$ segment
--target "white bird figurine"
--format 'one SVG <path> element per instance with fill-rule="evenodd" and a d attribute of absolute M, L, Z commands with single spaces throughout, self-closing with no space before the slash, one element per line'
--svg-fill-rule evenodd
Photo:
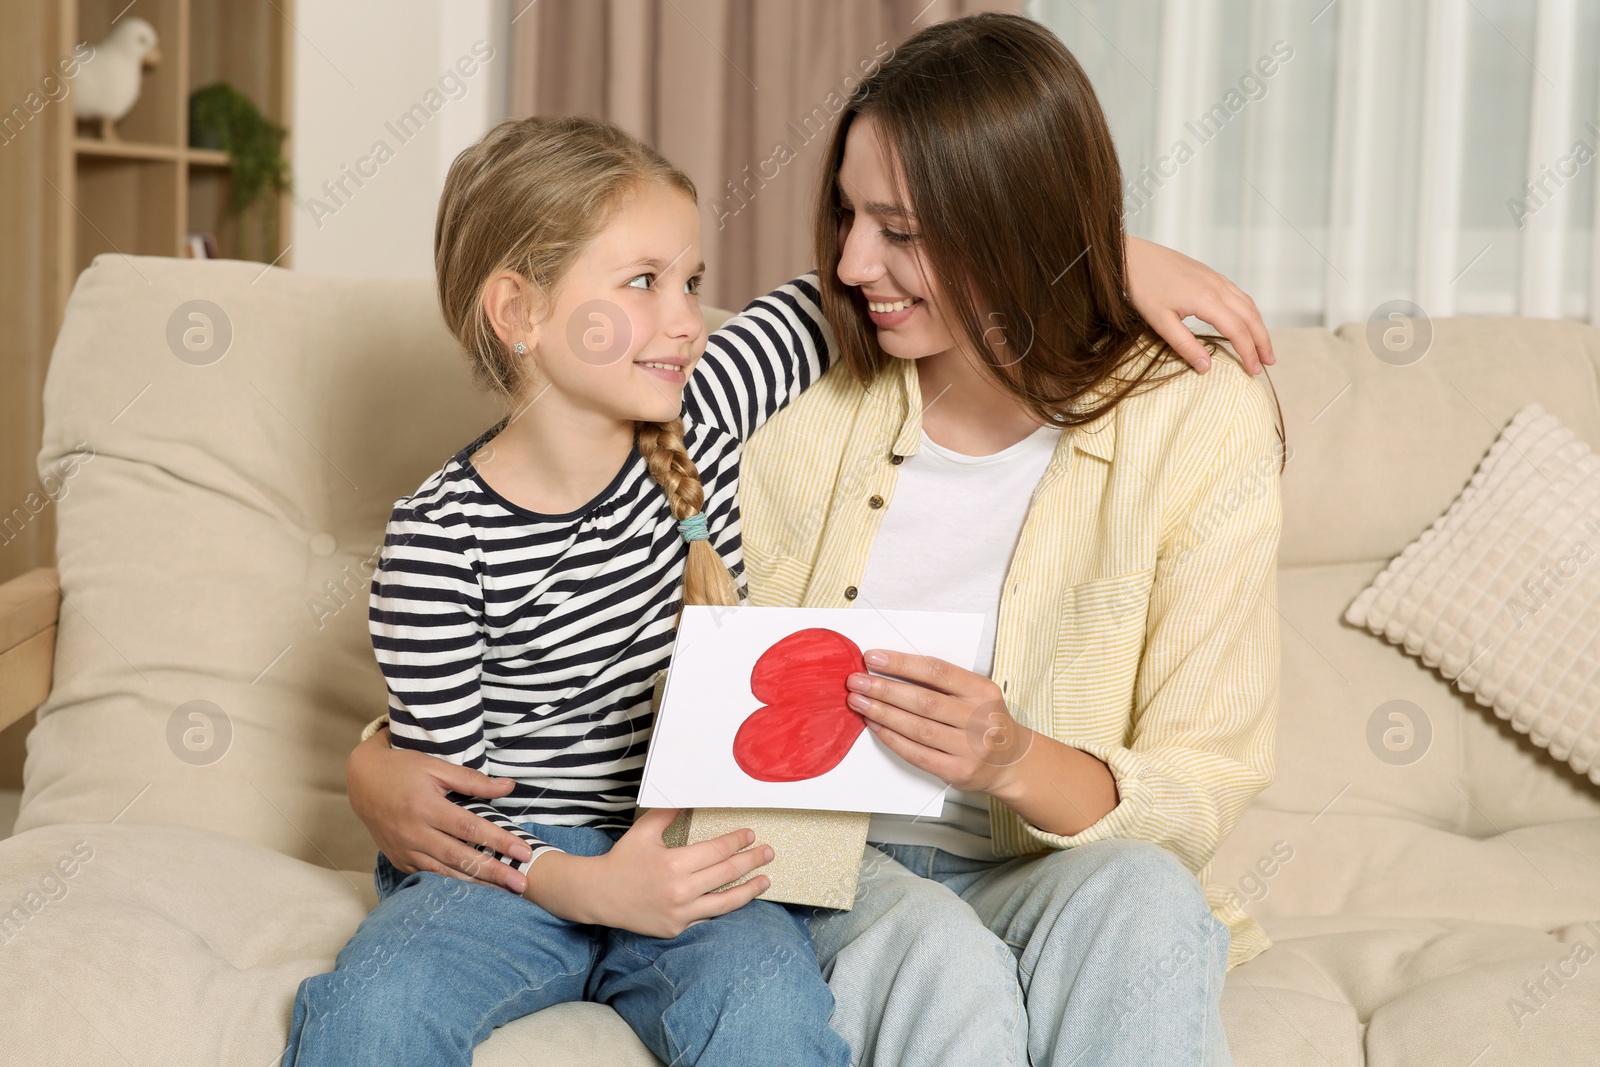
<path fill-rule="evenodd" d="M 113 124 L 127 116 L 140 96 L 142 69 L 157 66 L 161 59 L 156 32 L 150 23 L 139 17 L 131 17 L 119 23 L 104 40 L 95 46 L 91 58 L 83 64 L 76 80 L 75 111 L 79 120 L 99 120 L 102 140 L 115 140 L 116 136 Z"/>

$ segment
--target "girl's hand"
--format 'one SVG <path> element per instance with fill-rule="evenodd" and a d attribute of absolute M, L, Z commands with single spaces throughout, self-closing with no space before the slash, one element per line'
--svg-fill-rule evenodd
<path fill-rule="evenodd" d="M 1268 333 L 1254 301 L 1236 285 L 1206 265 L 1169 248 L 1138 238 L 1125 238 L 1128 293 L 1136 309 L 1156 333 L 1197 371 L 1205 372 L 1211 363 L 1205 347 L 1181 321 L 1192 314 L 1225 336 L 1250 374 L 1260 373 L 1263 365 L 1276 363 Z"/>
<path fill-rule="evenodd" d="M 722 892 L 716 889 L 771 861 L 774 851 L 766 845 L 739 852 L 754 841 L 754 832 L 743 828 L 700 843 L 675 848 L 666 846 L 661 835 L 677 814 L 677 809 L 652 809 L 644 811 L 607 853 L 592 858 L 563 853 L 544 853 L 530 869 L 530 884 L 525 896 L 559 917 L 665 939 L 675 938 L 690 925 L 740 908 L 768 888 L 771 879 L 760 875 Z"/>
<path fill-rule="evenodd" d="M 914 766 L 930 772 L 957 789 L 1002 794 L 1012 782 L 1016 766 L 1031 745 L 1033 733 L 1011 718 L 1000 689 L 991 679 L 936 658 L 878 649 L 864 653 L 868 665 L 905 681 L 858 673 L 848 676 L 849 705 L 867 719 L 868 725 L 888 748 Z"/>
<path fill-rule="evenodd" d="M 531 858 L 531 849 L 521 839 L 445 798 L 448 791 L 490 799 L 507 795 L 515 785 L 510 779 L 497 779 L 428 754 L 390 748 L 390 731 L 385 727 L 353 750 L 347 762 L 347 786 L 351 805 L 389 861 L 402 872 L 427 871 L 505 888 L 520 895 L 526 888 L 526 876 L 470 846 L 479 843 L 521 861 Z"/>

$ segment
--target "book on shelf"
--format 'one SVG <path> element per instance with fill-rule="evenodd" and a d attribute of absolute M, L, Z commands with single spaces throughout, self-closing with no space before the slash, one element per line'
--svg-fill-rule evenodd
<path fill-rule="evenodd" d="M 185 257 L 201 259 L 220 259 L 217 243 L 214 235 L 208 232 L 199 233 L 189 233 L 186 238 L 185 249 Z"/>

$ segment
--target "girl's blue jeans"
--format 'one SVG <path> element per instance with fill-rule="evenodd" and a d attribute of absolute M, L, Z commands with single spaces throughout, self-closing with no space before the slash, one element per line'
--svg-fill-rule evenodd
<path fill-rule="evenodd" d="M 1046 854 L 1002 860 L 969 860 L 930 846 L 868 845 L 852 911 L 816 909 L 810 923 L 816 952 L 837 1002 L 832 1024 L 855 1048 L 857 1067 L 1023 1067 L 1146 1067 L 1232 1067 L 1218 1008 L 1229 948 L 1229 928 L 1211 914 L 1199 881 L 1172 853 L 1148 841 L 1108 839 Z"/>
<path fill-rule="evenodd" d="M 759 900 L 664 939 L 562 920 L 512 892 L 430 873 L 402 874 L 380 853 L 374 877 L 380 902 L 340 953 L 333 971 L 305 978 L 297 991 L 284 1066 L 470 1067 L 475 1047 L 497 1026 L 557 1003 L 585 1000 L 608 1004 L 617 1011 L 658 1058 L 668 1065 L 846 1065 L 850 1057 L 849 1045 L 828 1024 L 835 1005 L 819 969 L 805 919 L 814 910 Z M 607 853 L 623 831 L 538 824 L 533 827 L 542 839 L 569 853 L 590 856 Z"/>

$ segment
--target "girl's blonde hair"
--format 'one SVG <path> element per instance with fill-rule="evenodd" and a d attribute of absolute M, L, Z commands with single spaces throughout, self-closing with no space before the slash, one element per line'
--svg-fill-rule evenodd
<path fill-rule="evenodd" d="M 527 384 L 520 360 L 497 337 L 482 303 L 486 284 L 499 270 L 512 270 L 532 284 L 548 308 L 561 281 L 588 243 L 604 228 L 625 196 L 644 182 L 656 181 L 681 190 L 693 201 L 698 196 L 691 180 L 651 147 L 615 125 L 586 117 L 536 118 L 504 121 L 454 160 L 446 178 L 436 220 L 435 254 L 438 294 L 444 321 L 465 349 L 479 382 L 505 397 L 509 411 L 496 428 L 507 425 Z M 666 423 L 636 423 L 636 443 L 650 473 L 664 491 L 673 517 L 681 521 L 704 508 L 704 492 L 700 477 L 685 448 L 681 417 Z M 738 602 L 734 579 L 708 540 L 690 541 L 683 586 L 683 605 L 733 605 Z"/>

